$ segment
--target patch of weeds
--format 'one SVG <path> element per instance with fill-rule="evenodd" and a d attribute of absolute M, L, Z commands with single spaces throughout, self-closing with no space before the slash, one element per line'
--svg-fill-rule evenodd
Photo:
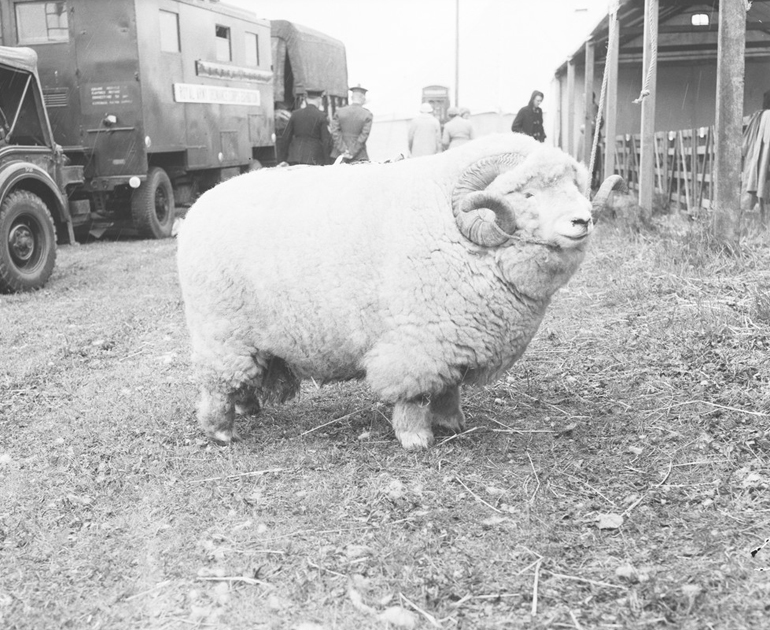
<path fill-rule="evenodd" d="M 760 284 L 749 291 L 752 298 L 751 309 L 750 313 L 752 318 L 756 323 L 766 325 L 770 324 L 770 285 L 766 284 Z"/>
<path fill-rule="evenodd" d="M 612 193 L 601 216 L 600 221 L 605 222 L 620 234 L 627 237 L 632 237 L 644 233 L 650 233 L 655 232 L 656 228 L 652 218 L 655 213 L 655 208 L 651 211 L 644 208 L 639 205 L 634 195 L 630 194 Z"/>

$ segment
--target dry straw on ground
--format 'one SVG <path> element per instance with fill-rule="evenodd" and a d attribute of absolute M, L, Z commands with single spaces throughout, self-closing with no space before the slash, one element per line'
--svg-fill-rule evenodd
<path fill-rule="evenodd" d="M 0 626 L 11 629 L 67 628 L 280 628 L 314 630 L 377 628 L 761 628 L 770 623 L 768 549 L 751 554 L 770 534 L 770 433 L 770 252 L 758 233 L 746 239 L 742 259 L 725 257 L 694 232 L 618 222 L 602 225 L 585 266 L 555 301 L 529 351 L 502 382 L 465 392 L 468 432 L 440 439 L 427 453 L 406 453 L 397 445 L 386 419 L 388 412 L 360 385 L 305 386 L 299 400 L 238 424 L 244 442 L 224 449 L 203 441 L 193 418 L 194 391 L 174 263 L 174 242 L 124 241 L 63 248 L 52 283 L 41 293 L 0 298 Z"/>

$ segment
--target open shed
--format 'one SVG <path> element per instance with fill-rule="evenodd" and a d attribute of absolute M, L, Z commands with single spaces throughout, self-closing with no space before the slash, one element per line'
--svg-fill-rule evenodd
<path fill-rule="evenodd" d="M 654 134 L 654 155 L 650 157 L 654 190 L 690 207 L 708 207 L 714 196 L 711 188 L 717 131 L 714 127 L 719 109 L 718 79 L 719 69 L 720 9 L 745 12 L 745 33 L 724 40 L 724 51 L 743 49 L 743 88 L 741 94 L 722 77 L 721 97 L 734 95 L 742 105 L 742 117 L 746 117 L 762 107 L 763 95 L 770 90 L 770 0 L 621 0 L 611 5 L 608 13 L 589 34 L 585 42 L 555 70 L 554 99 L 557 105 L 552 133 L 557 145 L 589 164 L 591 153 L 593 121 L 602 95 L 603 77 L 607 68 L 608 80 L 605 85 L 602 135 L 608 139 L 602 173 L 620 172 L 638 190 L 643 179 L 641 150 L 645 113 L 648 130 Z M 635 103 L 645 88 L 650 93 L 640 103 Z M 645 62 L 645 48 L 653 70 Z M 589 129 L 588 138 L 583 137 L 585 128 Z"/>

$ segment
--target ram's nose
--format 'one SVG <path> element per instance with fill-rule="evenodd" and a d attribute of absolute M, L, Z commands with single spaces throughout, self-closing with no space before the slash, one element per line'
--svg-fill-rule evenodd
<path fill-rule="evenodd" d="M 593 220 L 589 215 L 587 218 L 576 218 L 572 220 L 572 224 L 575 229 L 582 230 L 586 234 L 590 233 L 593 229 L 594 225 Z"/>

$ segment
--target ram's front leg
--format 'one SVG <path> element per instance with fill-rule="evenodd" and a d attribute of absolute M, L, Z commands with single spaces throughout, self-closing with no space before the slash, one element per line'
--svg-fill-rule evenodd
<path fill-rule="evenodd" d="M 430 446 L 434 440 L 432 430 L 430 409 L 428 401 L 421 397 L 410 401 L 400 401 L 395 404 L 392 419 L 393 427 L 397 438 L 405 449 L 410 450 L 424 449 Z"/>

